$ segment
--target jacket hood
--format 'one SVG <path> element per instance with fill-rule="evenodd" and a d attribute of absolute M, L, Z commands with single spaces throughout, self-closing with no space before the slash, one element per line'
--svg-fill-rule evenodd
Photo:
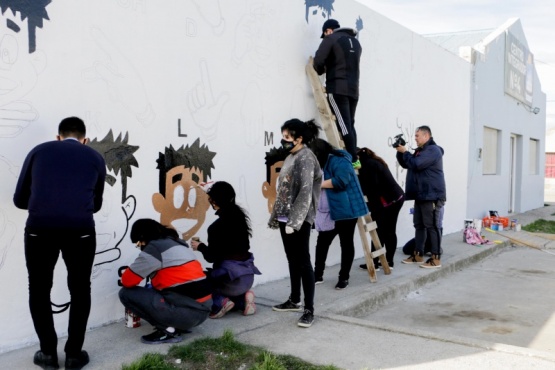
<path fill-rule="evenodd" d="M 356 29 L 344 27 L 340 27 L 342 28 L 335 29 L 333 32 L 334 34 L 339 32 L 343 32 L 348 34 L 351 36 L 355 36 L 359 33 L 358 32 Z"/>

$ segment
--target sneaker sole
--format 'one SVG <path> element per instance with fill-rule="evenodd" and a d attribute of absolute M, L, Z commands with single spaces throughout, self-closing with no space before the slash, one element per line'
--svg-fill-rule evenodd
<path fill-rule="evenodd" d="M 170 343 L 178 343 L 182 341 L 184 339 L 180 336 L 176 336 L 176 337 L 169 338 L 165 340 L 152 342 L 151 341 L 147 341 L 142 338 L 141 337 L 141 342 L 145 344 L 155 345 L 159 344 Z"/>
<path fill-rule="evenodd" d="M 213 319 L 217 319 L 222 317 L 228 312 L 235 306 L 234 302 L 230 301 L 228 301 L 222 308 L 219 312 L 213 315 L 209 315 L 209 318 Z"/>
<path fill-rule="evenodd" d="M 255 297 L 254 292 L 250 291 L 248 291 L 245 295 L 245 308 L 242 315 L 246 316 L 253 315 L 256 311 L 256 304 L 254 303 Z"/>
<path fill-rule="evenodd" d="M 297 325 L 300 327 L 304 328 L 308 328 L 312 326 L 313 322 L 311 323 L 302 323 L 298 322 Z"/>
<path fill-rule="evenodd" d="M 442 266 L 440 265 L 433 265 L 435 266 L 425 265 L 424 264 L 420 265 L 421 268 L 425 268 L 430 269 L 439 268 Z"/>
<path fill-rule="evenodd" d="M 315 285 L 318 285 L 323 284 L 324 281 L 322 280 L 317 280 L 316 282 L 315 280 Z"/>
<path fill-rule="evenodd" d="M 272 309 L 273 311 L 282 312 L 301 312 L 303 311 L 301 306 L 300 306 L 297 308 L 284 309 L 273 306 Z"/>

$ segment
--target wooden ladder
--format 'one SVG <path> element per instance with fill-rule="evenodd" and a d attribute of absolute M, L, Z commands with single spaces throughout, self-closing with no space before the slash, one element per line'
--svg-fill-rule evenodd
<path fill-rule="evenodd" d="M 338 148 L 345 148 L 344 143 L 337 129 L 336 118 L 330 108 L 324 88 L 319 77 L 313 67 L 313 59 L 311 56 L 305 69 L 311 84 L 314 97 L 319 113 L 321 123 L 329 143 Z M 377 282 L 376 271 L 374 265 L 373 258 L 379 257 L 383 269 L 385 274 L 388 275 L 392 272 L 385 256 L 385 250 L 382 246 L 376 231 L 377 227 L 376 222 L 372 220 L 371 214 L 366 215 L 358 218 L 357 224 L 363 247 L 368 272 L 371 282 Z M 369 240 L 369 236 L 375 247 L 375 251 L 371 253 L 371 244 Z"/>

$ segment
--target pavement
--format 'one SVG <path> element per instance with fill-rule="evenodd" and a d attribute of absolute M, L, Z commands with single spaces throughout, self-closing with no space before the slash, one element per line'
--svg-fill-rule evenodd
<path fill-rule="evenodd" d="M 367 272 L 358 268 L 364 259 L 354 261 L 349 286 L 343 290 L 335 290 L 339 265 L 326 267 L 323 284 L 316 286 L 315 305 L 316 318 L 312 327 L 307 329 L 296 326 L 299 313 L 272 312 L 271 306 L 285 301 L 289 294 L 289 278 L 255 286 L 257 313 L 247 318 L 233 311 L 220 319 L 207 321 L 184 336 L 183 344 L 204 337 L 220 337 L 226 329 L 231 330 L 238 341 L 263 347 L 275 353 L 290 354 L 315 364 L 334 365 L 342 369 L 555 369 L 555 247 L 552 239 L 524 232 L 506 230 L 501 232 L 481 232 L 494 244 L 474 246 L 463 243 L 462 232 L 445 235 L 443 239 L 444 251 L 441 268 L 430 270 L 400 263 L 404 256 L 399 248 L 395 258 L 395 265 L 390 276 L 378 271 L 377 282 L 371 283 Z M 165 353 L 172 345 L 148 345 L 140 343 L 140 336 L 151 333 L 152 327 L 145 321 L 139 328 L 128 328 L 120 321 L 88 331 L 84 348 L 90 353 L 91 361 L 84 369 L 118 369 L 151 352 Z M 38 369 L 32 362 L 33 353 L 39 349 L 37 345 L 0 354 L 0 369 Z M 550 205 L 510 217 L 525 225 L 539 218 L 555 221 L 555 205 Z M 63 337 L 59 342 L 60 365 L 64 363 L 62 348 L 66 341 Z"/>

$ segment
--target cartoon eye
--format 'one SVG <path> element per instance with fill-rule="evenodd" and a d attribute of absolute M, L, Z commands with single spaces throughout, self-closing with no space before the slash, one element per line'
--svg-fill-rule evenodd
<path fill-rule="evenodd" d="M 8 64 L 13 64 L 16 62 L 18 55 L 18 45 L 17 41 L 15 37 L 11 35 L 5 35 L 2 39 L 0 43 L 0 56 L 3 63 Z"/>
<path fill-rule="evenodd" d="M 195 207 L 196 203 L 197 194 L 196 192 L 196 188 L 192 186 L 191 186 L 189 190 L 188 197 L 188 201 L 189 207 Z"/>
<path fill-rule="evenodd" d="M 184 201 L 184 193 L 185 193 L 184 189 L 181 185 L 174 187 L 173 196 L 173 204 L 176 209 L 180 208 L 183 205 Z"/>

